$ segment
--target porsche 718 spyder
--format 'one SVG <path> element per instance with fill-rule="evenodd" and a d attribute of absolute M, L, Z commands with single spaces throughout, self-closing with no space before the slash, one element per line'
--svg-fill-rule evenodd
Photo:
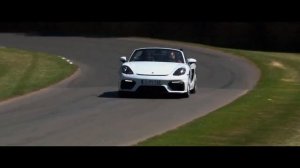
<path fill-rule="evenodd" d="M 168 48 L 156 47 L 148 47 L 146 48 L 139 48 L 134 50 L 128 60 L 125 56 L 121 57 L 120 59 L 122 63 L 119 74 L 120 74 L 119 85 L 119 92 L 120 96 L 124 96 L 126 94 L 130 92 L 139 92 L 140 90 L 147 89 L 151 91 L 153 89 L 160 89 L 169 93 L 181 94 L 185 97 L 189 97 L 190 93 L 196 93 L 196 59 L 190 58 L 186 59 L 184 54 L 181 49 Z"/>

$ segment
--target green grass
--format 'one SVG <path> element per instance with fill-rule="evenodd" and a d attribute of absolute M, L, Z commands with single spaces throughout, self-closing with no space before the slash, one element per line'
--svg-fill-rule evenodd
<path fill-rule="evenodd" d="M 261 70 L 261 78 L 254 90 L 230 104 L 203 117 L 195 120 L 174 130 L 168 132 L 154 137 L 136 144 L 142 146 L 245 146 L 258 146 L 263 145 L 271 146 L 282 145 L 286 146 L 295 145 L 300 145 L 300 54 L 286 53 L 264 52 L 229 49 L 219 49 L 220 50 L 237 55 L 248 59 L 255 63 Z"/>
<path fill-rule="evenodd" d="M 77 68 L 75 65 L 72 65 L 67 62 L 56 56 L 38 52 L 33 52 L 21 50 L 10 48 L 0 48 L 0 101 L 2 101 L 12 97 L 25 94 L 45 87 L 55 83 L 65 78 L 75 72 Z"/>

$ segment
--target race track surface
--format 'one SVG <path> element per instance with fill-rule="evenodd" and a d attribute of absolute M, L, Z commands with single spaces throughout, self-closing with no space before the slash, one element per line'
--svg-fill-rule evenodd
<path fill-rule="evenodd" d="M 80 69 L 77 74 L 64 82 L 30 95 L 6 101 L 0 103 L 0 145 L 72 145 L 94 145 L 107 146 L 132 145 L 142 140 L 175 128 L 194 119 L 205 115 L 233 101 L 254 87 L 259 77 L 259 70 L 246 60 L 216 51 L 174 42 L 167 42 L 138 38 L 98 38 L 55 36 L 44 36 L 8 33 L 0 33 L 0 46 L 17 48 L 44 52 L 64 56 L 72 60 Z M 134 48 L 151 46 L 183 48 L 186 57 L 192 57 L 197 59 L 197 69 L 198 89 L 196 94 L 192 94 L 189 98 L 155 97 L 140 97 L 118 98 L 117 89 L 118 72 L 120 64 L 120 56 L 129 56 Z"/>

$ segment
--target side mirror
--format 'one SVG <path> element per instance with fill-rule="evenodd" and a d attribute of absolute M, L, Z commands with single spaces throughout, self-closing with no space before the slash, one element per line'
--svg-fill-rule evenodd
<path fill-rule="evenodd" d="M 126 56 L 122 56 L 121 58 L 120 56 L 120 60 L 122 63 L 126 62 Z"/>
<path fill-rule="evenodd" d="M 193 58 L 188 58 L 187 61 L 189 64 L 192 64 L 197 62 L 197 60 Z"/>

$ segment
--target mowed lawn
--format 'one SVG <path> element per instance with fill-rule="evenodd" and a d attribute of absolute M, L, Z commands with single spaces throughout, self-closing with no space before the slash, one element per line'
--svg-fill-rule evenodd
<path fill-rule="evenodd" d="M 251 51 L 231 49 L 219 49 L 219 50 L 250 59 L 261 71 L 261 77 L 255 89 L 232 103 L 205 116 L 180 127 L 163 134 L 159 135 L 137 144 L 141 146 L 254 146 L 274 146 L 281 145 L 285 146 L 296 145 L 300 145 L 300 53 L 287 53 L 267 52 Z"/>
<path fill-rule="evenodd" d="M 59 81 L 69 76 L 77 70 L 77 66 L 70 64 L 66 61 L 57 56 L 52 55 L 44 53 L 27 51 L 17 49 L 9 48 L 0 48 L 0 101 L 2 101 L 15 96 L 22 95 L 46 87 Z"/>

